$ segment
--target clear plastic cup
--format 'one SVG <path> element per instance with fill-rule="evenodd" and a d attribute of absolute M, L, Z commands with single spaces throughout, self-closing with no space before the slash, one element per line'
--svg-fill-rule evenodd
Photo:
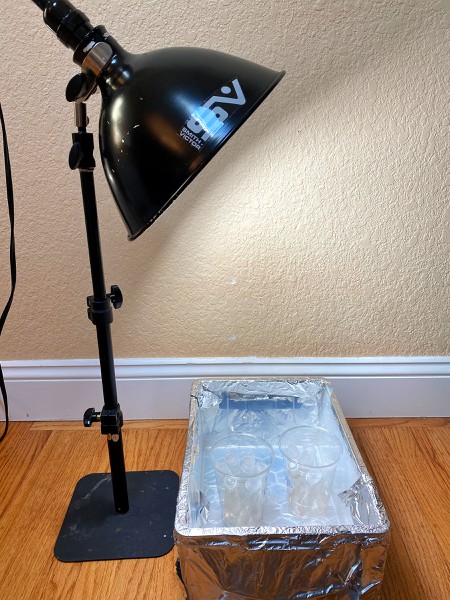
<path fill-rule="evenodd" d="M 343 446 L 339 438 L 323 429 L 310 427 L 296 427 L 286 431 L 279 439 L 279 447 L 284 459 L 285 471 L 287 480 L 289 505 L 293 513 L 303 519 L 316 519 L 324 515 L 327 511 L 332 493 L 335 473 L 337 464 L 343 454 Z"/>
<path fill-rule="evenodd" d="M 254 527 L 262 525 L 267 476 L 273 461 L 274 453 L 272 446 L 259 437 L 249 434 L 233 434 L 222 439 L 215 444 L 210 451 L 210 458 L 214 468 L 222 510 L 223 522 L 225 526 L 234 527 Z"/>

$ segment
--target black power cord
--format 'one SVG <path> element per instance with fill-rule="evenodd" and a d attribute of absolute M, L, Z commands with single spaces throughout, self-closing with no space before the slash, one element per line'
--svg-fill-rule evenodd
<path fill-rule="evenodd" d="M 5 123 L 2 108 L 0 102 L 0 117 L 3 141 L 5 170 L 6 185 L 9 215 L 10 225 L 10 260 L 11 288 L 9 297 L 4 309 L 0 317 L 0 337 L 2 332 L 4 325 L 12 303 L 16 284 L 16 262 L 15 249 L 14 226 L 14 202 L 12 177 Z M 7 434 L 9 426 L 9 415 L 8 398 L 2 370 L 0 363 L 0 390 L 2 395 L 5 411 L 5 425 L 4 430 L 0 438 L 0 443 L 4 440 Z"/>

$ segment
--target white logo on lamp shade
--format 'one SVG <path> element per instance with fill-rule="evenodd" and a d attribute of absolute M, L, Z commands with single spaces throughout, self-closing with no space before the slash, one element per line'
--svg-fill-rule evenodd
<path fill-rule="evenodd" d="M 222 86 L 220 90 L 221 95 L 216 93 L 210 98 L 200 107 L 195 110 L 180 133 L 181 137 L 190 143 L 191 145 L 200 150 L 206 141 L 217 133 L 224 124 L 226 120 L 236 108 L 245 104 L 246 100 L 239 82 L 237 78 L 231 82 L 231 86 L 227 85 Z"/>

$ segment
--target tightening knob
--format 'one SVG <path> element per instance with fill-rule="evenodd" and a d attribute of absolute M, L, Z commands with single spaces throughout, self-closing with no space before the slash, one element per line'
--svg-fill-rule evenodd
<path fill-rule="evenodd" d="M 85 427 L 90 427 L 92 424 L 92 422 L 96 422 L 100 421 L 101 413 L 95 411 L 95 408 L 89 408 L 85 411 L 83 419 L 83 423 Z"/>
<path fill-rule="evenodd" d="M 74 76 L 69 82 L 66 88 L 66 99 L 70 102 L 80 103 L 86 101 L 96 90 L 96 76 L 92 71 L 86 70 Z"/>
<path fill-rule="evenodd" d="M 87 84 L 87 78 L 84 73 L 80 73 L 71 78 L 66 88 L 66 100 L 70 102 L 75 102 L 85 93 L 85 89 Z"/>
<path fill-rule="evenodd" d="M 81 146 L 77 141 L 72 146 L 69 155 L 69 165 L 70 169 L 74 170 L 78 168 L 83 158 L 83 154 Z"/>
<path fill-rule="evenodd" d="M 110 294 L 108 295 L 112 304 L 115 309 L 120 309 L 123 303 L 123 297 L 122 293 L 120 289 L 117 285 L 112 285 L 111 288 Z"/>

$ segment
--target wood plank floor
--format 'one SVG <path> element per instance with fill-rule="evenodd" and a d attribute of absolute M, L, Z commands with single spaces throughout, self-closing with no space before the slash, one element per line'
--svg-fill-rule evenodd
<path fill-rule="evenodd" d="M 0 448 L 0 600 L 132 600 L 137 599 L 164 600 L 184 600 L 185 594 L 175 572 L 176 550 L 159 559 L 64 564 L 53 559 L 53 547 L 75 484 L 86 473 L 108 471 L 107 447 L 97 428 L 87 429 L 76 423 L 12 423 L 9 435 Z M 450 600 L 450 419 L 356 419 L 348 421 L 368 467 L 376 481 L 392 522 L 392 537 L 383 589 L 383 600 Z M 180 473 L 186 440 L 186 421 L 153 421 L 149 422 L 128 422 L 124 430 L 127 465 L 129 470 L 172 469 Z"/>

